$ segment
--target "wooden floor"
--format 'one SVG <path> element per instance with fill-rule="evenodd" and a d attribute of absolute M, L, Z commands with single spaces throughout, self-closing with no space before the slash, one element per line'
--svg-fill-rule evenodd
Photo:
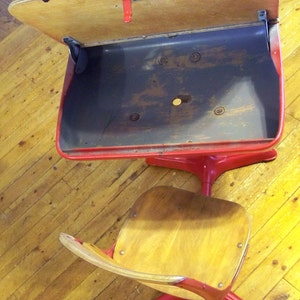
<path fill-rule="evenodd" d="M 196 177 L 184 172 L 146 166 L 144 160 L 123 160 L 78 162 L 65 160 L 58 155 L 55 148 L 55 128 L 68 51 L 65 47 L 34 30 L 11 19 L 6 12 L 8 0 L 0 0 L 0 194 L 0 299 L 49 299 L 54 300 L 73 299 L 154 299 L 159 293 L 133 282 L 95 268 L 75 257 L 59 244 L 58 235 L 62 231 L 81 237 L 105 248 L 112 244 L 128 210 L 139 194 L 153 186 L 170 185 L 197 192 L 200 186 Z M 250 166 L 228 172 L 221 176 L 213 187 L 213 196 L 238 202 L 247 208 L 252 218 L 252 232 L 250 248 L 245 262 L 234 288 L 235 292 L 246 300 L 270 299 L 268 300 L 300 300 L 300 101 L 300 0 L 283 0 L 280 4 L 280 17 L 283 60 L 285 72 L 286 104 L 285 130 L 281 142 L 277 145 L 278 157 L 275 161 Z"/>

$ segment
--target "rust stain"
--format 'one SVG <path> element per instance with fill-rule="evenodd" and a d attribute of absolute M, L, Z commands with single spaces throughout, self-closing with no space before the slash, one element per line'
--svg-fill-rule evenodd
<path fill-rule="evenodd" d="M 209 100 L 210 107 L 215 107 L 217 105 L 218 101 L 216 97 L 214 96 L 212 96 Z"/>
<path fill-rule="evenodd" d="M 156 75 L 153 75 L 151 79 L 151 83 L 147 88 L 143 90 L 138 93 L 133 94 L 132 98 L 130 102 L 129 106 L 133 106 L 135 105 L 141 107 L 147 107 L 155 105 L 159 105 L 157 99 L 153 99 L 154 98 L 161 97 L 165 97 L 167 96 L 167 92 L 163 85 L 160 84 Z"/>
<path fill-rule="evenodd" d="M 242 66 L 244 62 L 247 58 L 247 54 L 246 50 L 237 50 L 227 51 L 226 47 L 222 46 L 203 50 L 198 53 L 202 56 L 200 60 L 196 62 L 191 61 L 190 54 L 175 56 L 171 53 L 164 53 L 164 57 L 168 58 L 167 59 L 167 63 L 163 66 L 168 69 L 181 68 L 179 69 L 196 68 L 201 69 L 217 67 L 224 65 Z"/>

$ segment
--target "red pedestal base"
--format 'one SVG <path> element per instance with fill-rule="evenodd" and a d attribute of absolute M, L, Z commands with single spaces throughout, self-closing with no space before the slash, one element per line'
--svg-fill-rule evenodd
<path fill-rule="evenodd" d="M 277 157 L 277 151 L 274 149 L 268 151 L 243 154 L 225 155 L 210 155 L 204 156 L 182 157 L 151 157 L 146 159 L 147 164 L 157 166 L 183 170 L 194 174 L 199 177 L 201 184 L 201 191 L 203 195 L 211 196 L 211 188 L 213 183 L 220 175 L 229 170 L 256 163 L 271 161 Z"/>

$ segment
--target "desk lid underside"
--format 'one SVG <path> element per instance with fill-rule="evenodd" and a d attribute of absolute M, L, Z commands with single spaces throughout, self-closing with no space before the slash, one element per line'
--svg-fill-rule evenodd
<path fill-rule="evenodd" d="M 165 33 L 199 29 L 253 22 L 257 20 L 257 10 L 267 10 L 269 19 L 278 19 L 278 0 L 263 0 L 243 1 L 221 0 L 179 0 L 175 1 L 165 0 L 144 0 L 132 1 L 131 5 L 132 11 L 132 19 L 130 23 L 124 23 L 123 0 L 108 1 L 80 0 L 15 0 L 9 7 L 10 13 L 23 22 L 36 28 L 60 42 L 66 35 L 73 38 L 86 46 L 91 46 L 108 42 L 147 35 L 156 35 Z"/>

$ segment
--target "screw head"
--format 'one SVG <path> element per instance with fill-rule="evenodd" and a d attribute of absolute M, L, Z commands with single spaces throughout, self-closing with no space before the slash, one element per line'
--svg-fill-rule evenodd
<path fill-rule="evenodd" d="M 140 118 L 140 114 L 138 113 L 132 113 L 129 117 L 130 121 L 138 121 Z"/>
<path fill-rule="evenodd" d="M 159 65 L 166 65 L 168 62 L 168 58 L 165 56 L 161 56 L 158 61 Z"/>
<path fill-rule="evenodd" d="M 176 98 L 172 100 L 173 107 L 174 106 L 178 106 L 182 104 L 182 99 L 178 98 Z"/>
<path fill-rule="evenodd" d="M 214 114 L 217 115 L 221 115 L 225 113 L 225 108 L 223 106 L 219 106 L 214 109 Z"/>
<path fill-rule="evenodd" d="M 193 52 L 190 56 L 190 61 L 194 63 L 195 63 L 201 60 L 201 54 L 198 52 Z"/>

